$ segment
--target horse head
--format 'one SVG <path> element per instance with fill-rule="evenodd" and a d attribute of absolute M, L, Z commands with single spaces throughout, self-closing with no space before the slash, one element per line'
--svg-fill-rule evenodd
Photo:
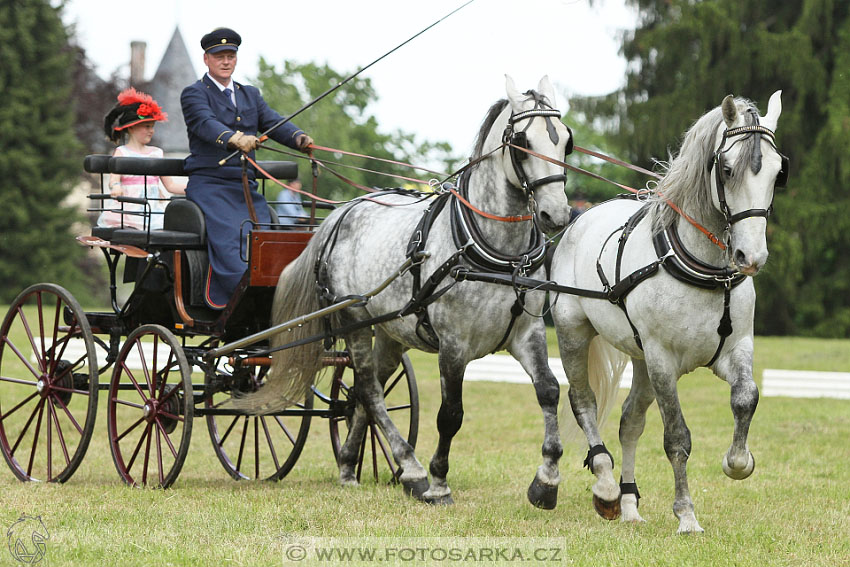
<path fill-rule="evenodd" d="M 512 78 L 506 75 L 507 99 L 496 103 L 485 121 L 479 136 L 473 158 L 481 158 L 493 153 L 493 159 L 482 164 L 479 173 L 488 177 L 486 182 L 476 184 L 488 188 L 477 196 L 492 210 L 507 212 L 511 214 L 530 210 L 535 214 L 540 227 L 544 232 L 553 233 L 568 225 L 570 209 L 564 189 L 566 174 L 562 166 L 549 162 L 546 158 L 561 162 L 572 149 L 572 132 L 560 121 L 561 113 L 555 107 L 555 92 L 547 76 L 540 80 L 537 89 L 519 93 Z M 501 191 L 506 185 L 508 190 Z"/>
<path fill-rule="evenodd" d="M 752 276 L 758 273 L 768 259 L 766 236 L 767 217 L 771 214 L 775 188 L 782 186 L 787 178 L 788 160 L 777 150 L 774 133 L 781 111 L 780 90 L 770 97 L 766 116 L 760 117 L 756 108 L 745 101 L 735 99 L 729 94 L 721 104 L 722 121 L 715 131 L 714 155 L 709 165 L 712 188 L 712 198 L 715 208 L 724 216 L 729 234 L 730 260 L 741 273 Z"/>

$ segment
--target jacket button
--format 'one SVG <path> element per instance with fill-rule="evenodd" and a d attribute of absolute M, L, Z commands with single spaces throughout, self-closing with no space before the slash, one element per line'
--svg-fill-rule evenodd
<path fill-rule="evenodd" d="M 237 116 L 236 118 L 237 122 L 240 122 L 241 121 L 241 117 Z"/>

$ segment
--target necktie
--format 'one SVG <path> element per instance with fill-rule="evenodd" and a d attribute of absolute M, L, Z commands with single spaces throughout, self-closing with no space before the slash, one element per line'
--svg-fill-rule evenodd
<path fill-rule="evenodd" d="M 235 106 L 233 103 L 232 95 L 233 91 L 229 88 L 224 88 L 223 93 L 227 98 L 227 100 L 232 103 L 231 104 Z"/>

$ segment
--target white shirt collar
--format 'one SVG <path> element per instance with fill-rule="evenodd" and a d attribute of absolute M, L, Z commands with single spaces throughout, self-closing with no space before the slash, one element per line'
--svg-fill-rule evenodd
<path fill-rule="evenodd" d="M 232 78 L 228 85 L 223 85 L 215 79 L 208 73 L 206 73 L 206 75 L 219 89 L 219 90 L 223 92 L 225 88 L 230 88 L 233 92 L 233 83 Z"/>

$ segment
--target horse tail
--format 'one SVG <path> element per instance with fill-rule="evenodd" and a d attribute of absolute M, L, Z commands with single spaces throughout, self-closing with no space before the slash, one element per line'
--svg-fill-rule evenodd
<path fill-rule="evenodd" d="M 597 408 L 597 425 L 600 429 L 616 403 L 622 376 L 627 366 L 629 360 L 628 356 L 615 348 L 598 334 L 591 342 L 588 355 L 588 378 L 589 384 L 596 396 Z M 585 437 L 573 414 L 568 399 L 562 406 L 560 418 L 562 439 L 566 441 L 584 441 Z"/>
<path fill-rule="evenodd" d="M 232 407 L 254 414 L 270 413 L 303 402 L 323 366 L 322 361 L 324 350 L 322 339 L 314 339 L 324 331 L 323 319 L 317 318 L 272 336 L 270 343 L 272 349 L 305 339 L 305 344 L 273 352 L 272 363 L 264 385 L 256 392 L 234 396 L 231 402 Z M 322 249 L 322 238 L 317 234 L 311 240 L 303 252 L 281 272 L 275 291 L 272 308 L 272 325 L 280 324 L 317 311 L 321 308 L 316 281 L 315 266 Z"/>

